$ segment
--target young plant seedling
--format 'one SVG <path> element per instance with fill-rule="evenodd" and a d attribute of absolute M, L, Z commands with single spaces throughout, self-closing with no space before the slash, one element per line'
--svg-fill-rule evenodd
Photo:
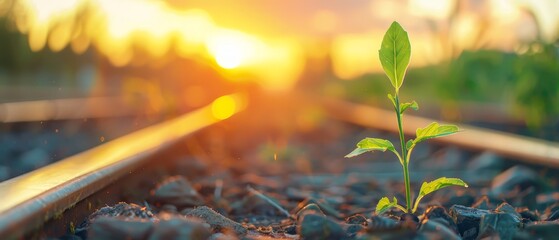
<path fill-rule="evenodd" d="M 380 214 L 394 207 L 399 209 L 407 213 L 415 213 L 419 203 L 423 197 L 439 189 L 450 186 L 459 186 L 468 187 L 466 183 L 462 180 L 457 178 L 450 178 L 442 177 L 430 182 L 423 182 L 414 204 L 411 199 L 410 188 L 409 167 L 410 156 L 415 146 L 421 142 L 430 139 L 449 135 L 458 132 L 459 128 L 454 125 L 442 125 L 434 122 L 423 128 L 418 128 L 416 132 L 416 138 L 406 142 L 403 131 L 403 127 L 402 120 L 404 112 L 408 109 L 418 110 L 418 105 L 415 101 L 409 102 L 401 103 L 399 97 L 399 90 L 402 85 L 406 71 L 410 61 L 411 53 L 411 46 L 407 33 L 398 22 L 393 22 L 385 34 L 379 52 L 380 61 L 385 72 L 394 88 L 394 95 L 388 94 L 388 97 L 393 104 L 397 119 L 401 149 L 401 153 L 398 152 L 390 141 L 384 139 L 374 138 L 366 138 L 357 143 L 357 148 L 344 157 L 353 157 L 367 152 L 376 151 L 384 151 L 388 150 L 394 153 L 402 165 L 405 185 L 406 206 L 399 205 L 395 196 L 391 200 L 386 197 L 381 198 L 376 207 L 376 214 Z"/>

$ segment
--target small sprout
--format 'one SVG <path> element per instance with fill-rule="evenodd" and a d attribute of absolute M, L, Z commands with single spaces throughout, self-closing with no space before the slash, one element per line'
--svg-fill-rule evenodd
<path fill-rule="evenodd" d="M 390 208 L 395 207 L 405 212 L 406 210 L 405 208 L 397 203 L 397 201 L 396 197 L 393 197 L 393 201 L 392 202 L 386 197 L 382 197 L 377 204 L 375 211 L 376 214 L 379 215 L 389 210 Z"/>
<path fill-rule="evenodd" d="M 394 153 L 402 165 L 404 176 L 406 203 L 405 207 L 398 204 L 395 196 L 391 202 L 387 197 L 381 198 L 376 207 L 376 214 L 380 214 L 394 207 L 399 209 L 407 213 L 415 213 L 419 203 L 423 197 L 437 190 L 450 186 L 458 186 L 469 187 L 462 179 L 442 177 L 430 182 L 424 182 L 414 203 L 412 202 L 410 190 L 409 170 L 408 168 L 411 154 L 416 144 L 429 139 L 446 136 L 459 132 L 459 128 L 454 125 L 441 125 L 434 122 L 423 128 L 418 128 L 416 132 L 416 138 L 406 141 L 403 133 L 402 120 L 404 112 L 408 109 L 418 110 L 419 106 L 415 101 L 400 103 L 399 96 L 399 90 L 402 85 L 406 71 L 410 61 L 411 53 L 411 45 L 406 31 L 397 22 L 393 22 L 384 36 L 379 54 L 380 61 L 385 72 L 394 88 L 394 95 L 388 93 L 388 97 L 392 103 L 396 114 L 400 140 L 401 153 L 398 152 L 390 141 L 384 139 L 374 138 L 365 138 L 358 143 L 356 149 L 344 157 L 353 157 L 367 152 L 376 151 L 380 151 L 384 152 L 388 150 Z"/>

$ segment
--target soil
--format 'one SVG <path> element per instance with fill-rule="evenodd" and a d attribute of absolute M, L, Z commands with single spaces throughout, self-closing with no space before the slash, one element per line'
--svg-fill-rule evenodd
<path fill-rule="evenodd" d="M 158 165 L 144 176 L 144 183 L 126 187 L 129 191 L 120 192 L 118 198 L 124 202 L 90 210 L 91 215 L 61 238 L 114 239 L 118 238 L 135 239 L 551 239 L 559 229 L 559 179 L 556 170 L 521 165 L 512 159 L 504 159 L 490 152 L 472 152 L 459 148 L 428 143 L 417 147 L 410 164 L 413 193 L 417 191 L 422 181 L 429 181 L 439 177 L 460 177 L 469 184 L 470 188 L 452 187 L 443 189 L 424 198 L 416 214 L 405 214 L 395 209 L 381 215 L 374 214 L 376 202 L 383 196 L 396 197 L 400 203 L 405 203 L 401 167 L 398 161 L 388 153 L 373 153 L 350 159 L 343 159 L 364 136 L 386 138 L 397 144 L 397 136 L 391 133 L 366 129 L 327 119 L 317 106 L 295 103 L 283 96 L 260 101 L 245 112 L 183 141 L 175 147 L 183 153 L 167 156 L 170 163 Z"/>

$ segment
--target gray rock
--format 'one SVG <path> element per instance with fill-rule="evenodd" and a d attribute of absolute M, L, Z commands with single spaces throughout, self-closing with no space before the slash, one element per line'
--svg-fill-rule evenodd
<path fill-rule="evenodd" d="M 429 238 L 430 239 L 442 239 L 455 240 L 459 240 L 461 239 L 459 235 L 457 233 L 450 229 L 444 224 L 435 220 L 432 220 L 427 219 L 423 220 L 421 225 L 418 231 Z"/>
<path fill-rule="evenodd" d="M 491 189 L 489 194 L 495 197 L 503 196 L 516 188 L 522 190 L 532 186 L 539 186 L 540 180 L 538 174 L 533 170 L 527 167 L 519 165 L 512 167 L 495 177 L 491 185 Z"/>
<path fill-rule="evenodd" d="M 216 234 L 212 234 L 208 240 L 239 240 L 239 238 L 237 236 L 225 234 L 223 233 L 214 233 Z"/>
<path fill-rule="evenodd" d="M 330 219 L 324 215 L 309 213 L 304 216 L 298 223 L 298 232 L 302 239 L 330 239 L 335 240 L 340 239 L 344 239 L 348 237 L 342 226 L 335 221 Z"/>
<path fill-rule="evenodd" d="M 450 208 L 449 214 L 457 225 L 459 232 L 463 239 L 470 239 L 472 240 L 477 238 L 479 231 L 479 227 L 482 216 L 490 213 L 490 211 L 477 209 L 464 206 L 460 205 L 455 205 Z"/>
<path fill-rule="evenodd" d="M 159 221 L 151 221 L 147 219 L 137 218 L 126 218 L 122 216 L 115 217 L 101 216 L 92 221 L 88 234 L 88 239 L 107 239 L 156 240 L 179 239 L 186 239 L 201 240 L 206 239 L 210 236 L 209 227 L 199 219 L 179 217 L 166 217 Z"/>
<path fill-rule="evenodd" d="M 206 206 L 202 206 L 194 209 L 185 214 L 187 216 L 191 216 L 196 217 L 202 219 L 206 222 L 211 226 L 213 232 L 220 232 L 223 230 L 230 229 L 234 231 L 237 235 L 243 235 L 247 233 L 247 230 L 240 224 L 216 212 L 212 209 Z"/>
<path fill-rule="evenodd" d="M 203 205 L 204 201 L 197 191 L 195 190 L 187 179 L 181 176 L 174 176 L 168 178 L 164 181 L 159 184 L 151 193 L 151 200 L 157 204 L 170 204 L 174 205 L 179 208 L 198 206 Z"/>
<path fill-rule="evenodd" d="M 519 228 L 521 224 L 520 218 L 513 214 L 501 212 L 497 213 L 492 213 L 483 215 L 480 222 L 480 228 L 479 233 L 480 237 L 484 237 L 489 236 L 498 235 L 500 240 L 509 240 L 513 238 Z"/>
<path fill-rule="evenodd" d="M 528 209 L 524 209 L 519 212 L 522 218 L 522 222 L 525 223 L 540 221 L 540 218 L 538 214 L 536 214 L 536 212 L 531 211 Z"/>
<path fill-rule="evenodd" d="M 430 206 L 425 212 L 422 219 L 433 220 L 439 219 L 445 222 L 445 225 L 454 232 L 458 234 L 458 228 L 455 222 L 452 218 L 447 212 L 445 208 L 438 206 Z"/>
<path fill-rule="evenodd" d="M 555 221 L 551 222 L 544 221 L 542 222 L 535 222 L 526 224 L 524 228 L 515 235 L 515 239 L 531 240 L 536 239 L 556 239 L 559 232 L 559 222 Z"/>
<path fill-rule="evenodd" d="M 375 215 L 371 217 L 371 222 L 369 225 L 369 229 L 373 231 L 380 230 L 394 229 L 394 228 L 398 227 L 399 223 L 399 222 L 394 219 L 389 218 L 387 217 Z"/>
<path fill-rule="evenodd" d="M 88 239 L 96 240 L 115 239 L 119 239 L 140 240 L 147 239 L 153 227 L 153 222 L 146 219 L 128 219 L 124 217 L 115 217 L 101 216 L 92 221 L 89 230 L 87 231 L 88 235 Z"/>
<path fill-rule="evenodd" d="M 351 216 L 347 218 L 346 219 L 346 223 L 350 224 L 354 224 L 367 225 L 367 218 L 361 214 L 356 214 Z"/>
<path fill-rule="evenodd" d="M 268 216 L 275 216 L 282 213 L 270 203 L 264 199 L 254 194 L 250 194 L 242 198 L 242 199 L 231 204 L 232 209 L 235 214 L 252 214 Z M 278 200 L 268 196 L 267 197 L 271 200 L 277 204 L 281 205 Z"/>
<path fill-rule="evenodd" d="M 306 214 L 311 214 L 309 213 L 325 216 L 325 215 L 317 204 L 316 204 L 313 203 L 309 204 L 304 207 L 296 213 L 297 221 L 301 220 Z"/>
<path fill-rule="evenodd" d="M 498 212 L 508 213 L 512 215 L 518 219 L 519 220 L 523 219 L 522 218 L 522 216 L 516 211 L 514 207 L 513 207 L 509 204 L 505 202 L 501 204 L 494 210 Z"/>
<path fill-rule="evenodd" d="M 467 169 L 473 172 L 478 172 L 482 171 L 487 172 L 491 172 L 502 171 L 505 166 L 505 162 L 502 157 L 499 156 L 494 153 L 489 151 L 486 151 L 476 156 L 468 162 Z"/>
<path fill-rule="evenodd" d="M 545 221 L 555 221 L 559 219 L 559 209 L 554 209 L 556 210 L 552 211 L 546 219 Z"/>
<path fill-rule="evenodd" d="M 174 205 L 168 204 L 166 204 L 162 206 L 160 210 L 162 212 L 173 213 L 177 213 L 178 211 L 176 206 Z"/>
<path fill-rule="evenodd" d="M 360 232 L 366 228 L 363 225 L 359 224 L 346 224 L 342 227 L 344 228 L 346 233 L 349 238 L 353 238 L 354 237 Z"/>
<path fill-rule="evenodd" d="M 176 217 L 171 217 L 166 219 L 162 220 L 155 224 L 149 237 L 148 240 L 158 240 L 185 239 L 200 240 L 204 240 L 209 238 L 211 234 L 208 225 L 199 219 L 192 218 Z"/>
<path fill-rule="evenodd" d="M 120 217 L 125 220 L 140 219 L 145 219 L 153 222 L 158 220 L 158 218 L 146 208 L 135 204 L 130 204 L 121 202 L 113 206 L 107 206 L 97 210 L 93 213 L 81 224 L 79 228 L 87 228 L 91 222 L 100 217 Z"/>
<path fill-rule="evenodd" d="M 299 203 L 297 207 L 294 210 L 295 213 L 299 212 L 301 209 L 310 204 L 314 204 L 318 205 L 323 212 L 329 216 L 332 216 L 337 218 L 341 218 L 342 214 L 338 211 L 326 201 L 327 200 L 321 199 L 309 198 Z"/>

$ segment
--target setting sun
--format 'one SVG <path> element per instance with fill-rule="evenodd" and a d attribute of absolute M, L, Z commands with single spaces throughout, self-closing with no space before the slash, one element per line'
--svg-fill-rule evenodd
<path fill-rule="evenodd" d="M 229 30 L 223 30 L 215 34 L 209 41 L 207 46 L 209 51 L 214 57 L 218 65 L 226 69 L 230 69 L 238 67 L 246 61 L 254 52 L 254 47 L 258 44 L 255 44 L 256 40 L 252 39 L 241 32 Z"/>

